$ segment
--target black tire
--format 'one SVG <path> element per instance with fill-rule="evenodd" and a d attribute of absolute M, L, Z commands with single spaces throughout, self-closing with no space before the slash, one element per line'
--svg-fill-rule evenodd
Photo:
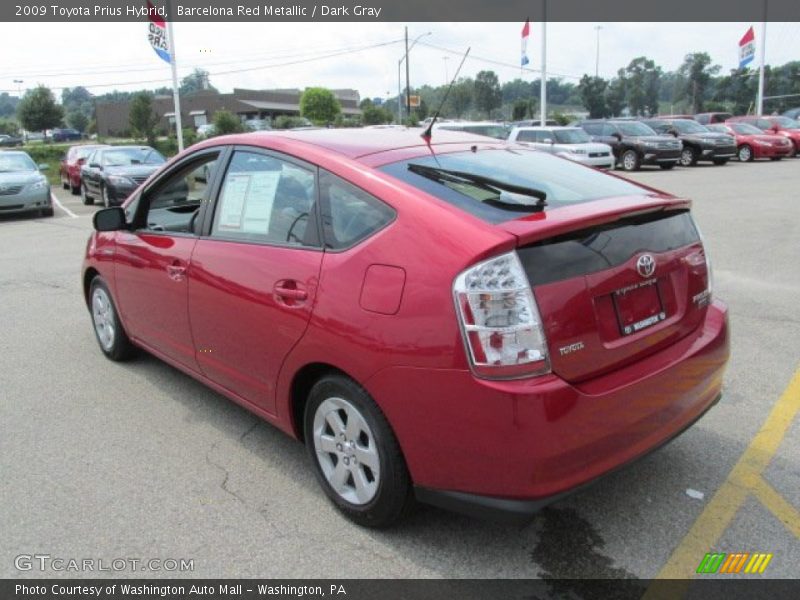
<path fill-rule="evenodd" d="M 84 205 L 94 205 L 94 199 L 90 196 L 89 196 L 87 188 L 84 182 L 81 187 L 81 200 Z"/>
<path fill-rule="evenodd" d="M 42 209 L 40 212 L 42 217 L 53 217 L 54 215 L 54 209 L 51 205 L 51 207 Z"/>
<path fill-rule="evenodd" d="M 76 186 L 71 186 L 71 182 L 69 187 L 72 195 L 78 195 L 81 193 L 81 189 L 80 185 Z"/>
<path fill-rule="evenodd" d="M 777 157 L 770 157 L 770 160 L 773 161 L 778 161 L 782 160 L 783 157 L 779 156 Z"/>
<path fill-rule="evenodd" d="M 639 170 L 641 163 L 641 159 L 638 153 L 635 150 L 629 149 L 622 153 L 620 161 L 623 169 L 630 172 Z"/>
<path fill-rule="evenodd" d="M 89 308 L 95 335 L 101 350 L 106 357 L 114 361 L 125 361 L 135 354 L 135 349 L 123 327 L 119 319 L 113 299 L 107 285 L 101 275 L 96 275 L 91 283 L 89 297 Z M 95 309 L 95 292 L 101 289 L 108 301 L 108 316 L 113 326 L 114 333 L 110 344 L 106 344 L 102 341 L 96 324 Z"/>
<path fill-rule="evenodd" d="M 108 195 L 107 188 L 106 186 L 101 186 L 100 191 L 100 196 L 102 204 L 106 209 L 112 206 L 110 199 Z"/>
<path fill-rule="evenodd" d="M 690 147 L 684 147 L 681 152 L 680 161 L 681 166 L 687 167 L 696 165 L 697 161 L 697 152 L 694 148 Z"/>
<path fill-rule="evenodd" d="M 69 180 L 66 180 L 62 179 L 62 188 L 66 190 L 66 189 L 70 189 L 70 185 Z"/>
<path fill-rule="evenodd" d="M 674 163 L 662 163 L 658 166 L 663 170 L 669 170 L 673 169 L 676 165 L 677 163 L 672 162 Z"/>
<path fill-rule="evenodd" d="M 718 159 L 713 159 L 713 164 L 718 166 L 722 166 L 728 163 L 729 159 L 727 158 L 716 158 Z"/>
<path fill-rule="evenodd" d="M 388 422 L 378 406 L 361 386 L 343 375 L 329 375 L 320 379 L 312 388 L 305 408 L 304 421 L 304 432 L 307 451 L 312 463 L 317 479 L 331 502 L 347 517 L 358 525 L 373 528 L 382 528 L 390 526 L 405 517 L 415 504 L 410 475 L 397 440 Z M 323 402 L 331 398 L 342 399 L 356 409 L 371 431 L 379 459 L 379 476 L 376 491 L 371 499 L 363 504 L 355 504 L 346 500 L 333 488 L 323 470 L 315 447 L 314 422 L 318 409 Z M 321 452 L 323 456 L 334 454 Z"/>
<path fill-rule="evenodd" d="M 740 162 L 752 162 L 754 158 L 752 148 L 747 144 L 742 144 L 737 150 L 737 156 Z"/>

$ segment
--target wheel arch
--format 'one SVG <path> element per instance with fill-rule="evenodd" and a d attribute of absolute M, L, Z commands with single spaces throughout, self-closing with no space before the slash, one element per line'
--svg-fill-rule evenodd
<path fill-rule="evenodd" d="M 89 298 L 91 283 L 94 278 L 100 274 L 98 270 L 93 267 L 88 267 L 85 271 L 83 277 L 83 289 L 85 302 L 88 308 L 90 305 L 90 298 Z"/>
<path fill-rule="evenodd" d="M 331 364 L 323 362 L 313 362 L 305 365 L 296 371 L 292 378 L 289 390 L 289 411 L 291 432 L 299 440 L 304 443 L 304 426 L 303 422 L 305 407 L 312 387 L 322 378 L 328 375 L 336 374 L 344 376 L 358 383 L 358 380 L 343 370 Z"/>

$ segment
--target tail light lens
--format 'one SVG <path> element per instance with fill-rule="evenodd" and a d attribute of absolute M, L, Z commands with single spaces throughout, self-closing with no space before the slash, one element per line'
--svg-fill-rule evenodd
<path fill-rule="evenodd" d="M 701 243 L 702 243 L 706 269 L 707 273 L 707 287 L 706 289 L 708 297 L 706 301 L 711 302 L 713 291 L 713 272 L 707 244 L 695 221 L 694 225 Z"/>
<path fill-rule="evenodd" d="M 477 264 L 458 275 L 453 286 L 456 307 L 471 367 L 474 373 L 480 377 L 492 379 L 520 378 L 544 374 L 550 372 L 546 341 L 538 308 L 529 283 L 516 252 L 511 252 Z"/>

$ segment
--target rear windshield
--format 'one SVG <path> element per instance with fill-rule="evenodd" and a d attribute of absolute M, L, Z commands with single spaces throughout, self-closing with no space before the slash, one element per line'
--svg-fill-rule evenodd
<path fill-rule="evenodd" d="M 547 205 L 545 210 L 614 196 L 647 195 L 648 191 L 632 183 L 548 154 L 524 148 L 510 147 L 427 156 L 393 163 L 381 167 L 382 171 L 462 209 L 488 222 L 498 223 L 538 212 L 536 207 L 507 206 L 488 195 L 485 187 L 470 184 L 437 181 L 413 171 L 413 165 L 471 174 L 516 186 L 538 190 L 545 193 Z"/>
<path fill-rule="evenodd" d="M 778 116 L 771 119 L 773 123 L 778 124 L 780 127 L 788 129 L 795 129 L 800 128 L 800 123 L 796 120 L 788 117 L 782 116 Z"/>

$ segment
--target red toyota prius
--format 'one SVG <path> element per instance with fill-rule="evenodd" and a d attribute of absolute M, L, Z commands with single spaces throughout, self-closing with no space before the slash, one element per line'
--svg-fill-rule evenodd
<path fill-rule="evenodd" d="M 306 444 L 317 478 L 328 497 L 346 515 L 363 526 L 386 526 L 403 517 L 416 500 L 476 515 L 524 519 L 549 502 L 661 446 L 698 420 L 719 398 L 729 347 L 726 306 L 713 297 L 710 263 L 687 201 L 545 153 L 470 134 L 436 131 L 429 141 L 413 130 L 323 130 L 263 132 L 217 138 L 192 146 L 153 175 L 120 207 L 97 211 L 83 266 L 84 294 L 101 351 L 113 360 L 123 360 L 140 347 L 194 377 Z"/>

